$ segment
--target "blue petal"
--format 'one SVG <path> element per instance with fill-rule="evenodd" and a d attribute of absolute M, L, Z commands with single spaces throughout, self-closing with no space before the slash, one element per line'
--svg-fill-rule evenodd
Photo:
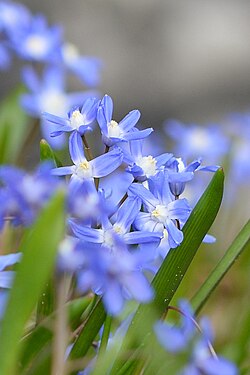
<path fill-rule="evenodd" d="M 20 253 L 16 253 L 12 254 L 2 255 L 0 257 L 0 271 L 1 271 L 5 268 L 9 266 L 13 265 L 18 262 L 20 261 L 22 254 Z"/>
<path fill-rule="evenodd" d="M 100 105 L 103 106 L 104 114 L 107 123 L 108 123 L 112 120 L 113 112 L 113 102 L 111 97 L 107 95 L 106 94 L 102 100 Z"/>
<path fill-rule="evenodd" d="M 83 104 L 81 111 L 81 113 L 85 116 L 86 122 L 85 120 L 85 125 L 92 123 L 96 118 L 97 113 L 97 109 L 98 101 L 96 98 L 88 98 Z"/>
<path fill-rule="evenodd" d="M 116 280 L 109 280 L 107 289 L 104 293 L 103 296 L 103 300 L 105 307 L 107 311 L 110 315 L 116 315 L 120 313 L 123 307 L 124 301 L 124 297 L 123 299 L 121 287 Z"/>
<path fill-rule="evenodd" d="M 158 199 L 154 197 L 154 195 L 142 185 L 137 183 L 133 183 L 129 188 L 129 191 L 133 194 L 141 198 L 143 202 L 146 206 L 149 211 L 152 211 L 159 203 Z"/>
<path fill-rule="evenodd" d="M 51 170 L 51 174 L 57 176 L 61 176 L 73 174 L 75 169 L 75 166 L 65 166 L 67 167 L 63 167 L 55 168 Z"/>
<path fill-rule="evenodd" d="M 202 364 L 198 363 L 199 370 L 200 369 L 207 375 L 217 375 L 221 374 L 226 375 L 236 375 L 239 373 L 238 370 L 235 365 L 231 362 L 223 358 L 219 357 L 220 358 L 214 358 L 210 357 L 204 360 L 200 363 Z"/>
<path fill-rule="evenodd" d="M 73 220 L 69 220 L 68 222 L 73 232 L 76 236 L 82 240 L 89 242 L 98 243 L 103 243 L 103 230 L 97 229 L 92 228 L 81 225 L 76 224 Z"/>
<path fill-rule="evenodd" d="M 126 274 L 123 278 L 123 282 L 125 282 L 125 285 L 129 292 L 132 296 L 135 299 L 140 302 L 146 303 L 150 301 L 153 297 L 154 294 L 153 291 L 144 275 L 139 272 L 135 272 L 137 273 L 132 273 Z"/>
<path fill-rule="evenodd" d="M 172 220 L 167 220 L 166 227 L 167 230 L 169 235 L 168 240 L 169 238 L 169 243 L 171 248 L 175 248 L 180 245 L 180 244 L 183 240 L 183 234 L 181 230 L 179 230 L 173 222 Z"/>
<path fill-rule="evenodd" d="M 119 122 L 119 126 L 123 132 L 123 133 L 127 133 L 129 131 L 135 126 L 138 121 L 140 117 L 141 116 L 139 111 L 138 110 L 134 110 L 130 112 Z"/>
<path fill-rule="evenodd" d="M 139 212 L 141 207 L 141 201 L 138 197 L 130 196 L 125 201 L 119 209 L 117 213 L 116 224 L 117 224 L 123 227 L 126 233 L 130 228 L 130 227 L 136 216 Z"/>
<path fill-rule="evenodd" d="M 13 271 L 1 271 L 0 274 L 0 288 L 10 288 L 12 286 L 13 278 L 15 274 L 15 272 Z"/>
<path fill-rule="evenodd" d="M 155 332 L 158 339 L 161 344 L 167 351 L 175 353 L 180 351 L 185 348 L 185 347 L 187 343 L 186 339 L 181 330 L 181 329 L 174 327 L 170 326 L 166 323 L 160 322 L 160 321 L 155 324 L 154 329 Z"/>
<path fill-rule="evenodd" d="M 156 157 L 155 158 L 157 162 L 157 166 L 159 169 L 159 167 L 164 165 L 172 158 L 173 154 L 169 153 L 166 153 L 162 154 Z"/>
<path fill-rule="evenodd" d="M 135 161 L 138 158 L 142 157 L 142 140 L 135 140 L 130 142 L 130 151 Z"/>
<path fill-rule="evenodd" d="M 99 178 L 105 176 L 106 176 L 112 172 L 120 166 L 122 162 L 123 158 L 123 154 L 121 149 L 117 147 L 118 148 L 115 148 L 111 151 L 94 159 L 90 161 L 92 168 L 93 173 L 93 177 Z"/>
<path fill-rule="evenodd" d="M 124 240 L 126 244 L 138 244 L 156 242 L 160 242 L 160 241 L 162 237 L 162 233 L 158 232 L 154 232 L 138 231 L 133 231 L 135 232 L 126 233 L 123 237 Z"/>
<path fill-rule="evenodd" d="M 43 111 L 42 116 L 45 120 L 50 122 L 56 124 L 63 126 L 68 126 L 69 124 L 69 120 L 52 114 L 45 112 L 44 113 Z M 72 128 L 71 129 L 72 131 Z"/>
<path fill-rule="evenodd" d="M 150 135 L 153 132 L 153 128 L 148 128 L 146 129 L 141 131 L 133 132 L 132 131 L 123 135 L 123 137 L 126 141 L 135 140 L 143 139 Z"/>
<path fill-rule="evenodd" d="M 69 149 L 71 158 L 75 165 L 85 161 L 86 159 L 84 153 L 83 147 L 83 143 L 80 135 L 78 132 L 74 131 L 70 136 L 69 141 Z"/>

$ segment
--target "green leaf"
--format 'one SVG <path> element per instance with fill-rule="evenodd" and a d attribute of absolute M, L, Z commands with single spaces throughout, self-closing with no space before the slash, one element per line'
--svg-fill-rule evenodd
<path fill-rule="evenodd" d="M 32 367 L 37 369 L 40 365 L 43 368 L 44 365 L 37 358 L 42 351 L 48 354 L 46 355 L 51 357 L 51 351 L 47 348 L 51 348 L 51 342 L 53 338 L 54 320 L 56 315 L 55 312 L 45 319 L 38 325 L 27 335 L 23 338 L 22 345 L 22 351 L 19 362 L 19 373 L 21 374 L 27 368 Z M 67 303 L 68 319 L 69 326 L 74 330 L 81 324 L 81 316 L 91 301 L 89 297 L 84 297 L 71 301 Z M 44 354 L 40 357 L 47 363 L 51 363 L 51 359 L 49 360 Z"/>
<path fill-rule="evenodd" d="M 72 360 L 84 357 L 88 351 L 102 326 L 106 317 L 106 313 L 101 300 L 99 300 L 89 315 L 87 320 L 82 330 L 73 346 L 68 359 Z"/>
<path fill-rule="evenodd" d="M 29 131 L 27 126 L 28 122 L 28 117 L 25 113 L 20 106 L 19 101 L 20 95 L 24 92 L 23 88 L 19 87 L 8 97 L 1 103 L 0 110 L 0 164 L 7 163 L 14 163 L 18 156 Z"/>
<path fill-rule="evenodd" d="M 56 296 L 55 289 L 56 288 L 55 283 L 54 277 L 50 277 L 50 278 L 46 284 L 45 289 L 43 290 L 38 302 L 37 306 L 36 323 L 39 324 L 42 320 L 48 316 L 54 311 L 55 307 Z"/>
<path fill-rule="evenodd" d="M 191 302 L 195 312 L 198 313 L 203 306 L 206 302 L 210 295 L 219 283 L 224 276 L 232 266 L 238 257 L 244 250 L 246 248 L 250 246 L 250 219 L 247 224 L 243 228 L 235 239 L 222 258 L 192 299 Z"/>
<path fill-rule="evenodd" d="M 21 349 L 20 340 L 27 322 L 36 305 L 38 299 L 41 294 L 52 271 L 56 257 L 58 245 L 63 236 L 65 223 L 64 214 L 64 194 L 60 191 L 44 209 L 31 229 L 27 231 L 21 244 L 20 249 L 23 253 L 22 259 L 17 269 L 16 275 L 10 292 L 7 306 L 0 329 L 0 375 L 12 375 L 16 373 L 19 354 Z"/>
<path fill-rule="evenodd" d="M 193 210 L 188 220 L 183 228 L 184 239 L 181 245 L 177 248 L 171 250 L 152 281 L 152 285 L 155 291 L 155 298 L 150 304 L 144 305 L 140 305 L 132 321 L 127 333 L 122 350 L 126 352 L 128 349 L 132 350 L 136 347 L 143 345 L 149 341 L 152 331 L 152 326 L 156 319 L 159 319 L 166 310 L 186 272 L 202 241 L 215 219 L 221 203 L 223 192 L 224 174 L 222 169 L 218 169 L 208 187 Z M 111 374 L 117 374 L 124 364 L 124 360 L 118 360 L 113 367 Z"/>

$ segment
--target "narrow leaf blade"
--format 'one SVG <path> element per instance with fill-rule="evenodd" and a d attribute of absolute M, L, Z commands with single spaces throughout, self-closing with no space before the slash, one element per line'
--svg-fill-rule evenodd
<path fill-rule="evenodd" d="M 20 350 L 20 346 L 19 342 L 28 319 L 33 310 L 51 272 L 55 261 L 58 244 L 62 238 L 64 230 L 64 194 L 60 191 L 51 201 L 38 218 L 36 222 L 33 226 L 26 234 L 20 248 L 23 253 L 23 257 L 19 265 L 13 285 L 10 291 L 9 299 L 0 329 L 0 371 L 1 375 L 13 375 L 16 370 L 18 357 Z"/>

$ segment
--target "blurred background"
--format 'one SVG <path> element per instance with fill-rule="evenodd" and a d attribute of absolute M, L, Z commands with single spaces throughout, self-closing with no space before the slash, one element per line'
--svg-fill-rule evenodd
<path fill-rule="evenodd" d="M 103 62 L 103 67 L 100 91 L 114 97 L 114 118 L 118 121 L 132 109 L 139 109 L 142 114 L 141 121 L 144 127 L 160 128 L 166 119 L 175 118 L 186 123 L 196 123 L 203 124 L 223 121 L 228 114 L 233 112 L 250 111 L 250 0 L 203 0 L 104 0 L 56 0 L 50 1 L 30 0 L 20 2 L 29 7 L 32 12 L 45 14 L 50 24 L 62 24 L 66 40 L 77 45 L 82 54 L 99 57 Z M 246 252 L 225 278 L 204 310 L 212 317 L 217 334 L 219 347 L 223 347 L 225 353 L 236 359 L 234 340 L 235 345 L 240 344 L 240 337 L 250 330 L 249 311 L 249 281 L 250 257 Z M 191 297 L 220 258 L 235 235 L 249 216 L 249 184 L 241 192 L 237 191 L 234 205 L 221 212 L 211 233 L 217 235 L 217 244 L 200 249 L 185 284 L 180 290 L 179 295 Z M 0 72 L 1 82 L 0 92 L 1 98 L 20 81 L 19 68 L 22 64 L 15 60 L 10 73 Z M 82 90 L 82 83 L 72 78 L 70 85 L 70 90 Z M 250 126 L 250 116 L 247 120 Z M 240 325 L 242 321 L 247 323 Z M 234 330 L 230 332 L 232 325 Z"/>
<path fill-rule="evenodd" d="M 56 0 L 50 1 L 30 0 L 21 2 L 29 7 L 33 13 L 44 13 L 48 18 L 50 24 L 59 23 L 64 27 L 65 39 L 77 45 L 83 54 L 98 56 L 103 60 L 103 71 L 100 89 L 115 98 L 115 112 L 118 119 L 132 109 L 137 108 L 142 111 L 142 123 L 146 126 L 160 126 L 166 118 L 176 118 L 185 122 L 211 122 L 219 120 L 228 112 L 246 110 L 250 109 L 250 2 L 246 0 L 212 0 L 208 1 L 190 0 L 70 0 Z M 12 80 L 13 85 L 20 79 L 17 70 L 13 69 L 12 76 L 1 74 L 1 90 L 3 95 Z M 77 88 L 82 86 L 77 82 L 72 80 L 71 86 Z"/>

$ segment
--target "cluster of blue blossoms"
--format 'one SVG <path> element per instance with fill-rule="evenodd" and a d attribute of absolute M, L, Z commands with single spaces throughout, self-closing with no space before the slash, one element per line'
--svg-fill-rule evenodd
<path fill-rule="evenodd" d="M 32 65 L 27 65 L 22 70 L 22 79 L 29 91 L 21 96 L 21 105 L 31 115 L 40 118 L 43 136 L 54 149 L 62 148 L 68 140 L 69 153 L 72 163 L 68 166 L 58 166 L 47 163 L 41 164 L 34 173 L 27 173 L 15 167 L 0 166 L 0 230 L 4 230 L 5 224 L 26 227 L 32 224 L 42 209 L 59 188 L 66 192 L 67 225 L 65 237 L 58 248 L 57 271 L 74 275 L 79 293 L 85 294 L 92 293 L 101 296 L 108 315 L 117 316 L 122 310 L 126 300 L 134 299 L 145 304 L 153 298 L 154 292 L 148 279 L 156 273 L 170 249 L 178 248 L 183 240 L 182 228 L 191 213 L 192 205 L 183 195 L 187 183 L 192 180 L 196 171 L 214 172 L 219 168 L 215 164 L 220 153 L 227 152 L 228 145 L 226 140 L 215 149 L 213 140 L 208 148 L 210 153 L 213 147 L 214 157 L 209 166 L 203 166 L 201 157 L 195 158 L 204 152 L 204 146 L 193 155 L 187 146 L 196 144 L 194 128 L 187 130 L 180 124 L 175 123 L 175 132 L 172 126 L 165 126 L 168 134 L 186 142 L 176 152 L 193 161 L 187 164 L 183 159 L 170 153 L 163 153 L 157 156 L 143 152 L 145 142 L 152 132 L 152 128 L 141 130 L 137 127 L 140 117 L 139 110 L 130 111 L 119 123 L 113 119 L 113 99 L 106 94 L 101 100 L 93 90 L 66 94 L 66 73 L 72 72 L 90 89 L 98 84 L 101 64 L 97 58 L 81 56 L 76 47 L 64 41 L 61 26 L 49 27 L 43 15 L 32 15 L 25 6 L 10 2 L 0 2 L 0 69 L 9 69 L 13 53 L 27 63 L 32 62 L 43 64 L 41 77 Z M 233 375 L 238 373 L 233 364 L 210 355 L 208 343 L 212 341 L 210 331 L 204 323 L 202 338 L 195 342 L 191 355 L 192 360 L 181 374 L 222 374 Z M 181 328 L 171 327 L 161 321 L 155 325 L 155 332 L 162 345 L 167 351 L 177 353 L 187 348 L 194 337 L 194 325 L 191 321 L 192 311 L 183 302 L 179 309 L 186 314 Z M 0 256 L 0 303 L 3 310 L 6 293 L 1 291 L 10 288 L 14 273 L 7 268 L 20 261 L 21 253 Z M 96 121 L 99 127 L 100 142 L 104 152 L 94 158 L 86 137 L 94 128 Z M 206 236 L 204 240 L 214 242 L 213 236 Z M 196 145 L 201 145 L 201 133 Z M 213 136 L 219 135 L 212 130 Z M 180 137 L 181 131 L 186 136 Z"/>
<path fill-rule="evenodd" d="M 113 103 L 112 98 L 105 94 L 102 100 L 91 98 L 86 99 L 81 108 L 75 107 L 69 112 L 66 118 L 44 112 L 43 117 L 55 127 L 50 136 L 56 137 L 64 133 L 69 133 L 69 152 L 73 165 L 54 168 L 44 164 L 32 175 L 28 175 L 16 168 L 2 166 L 0 170 L 1 190 L 1 225 L 7 220 L 14 225 L 30 225 L 39 211 L 57 189 L 63 186 L 67 191 L 68 226 L 67 235 L 60 247 L 58 263 L 60 269 L 75 273 L 77 277 L 79 289 L 85 293 L 91 290 L 95 293 L 103 296 L 103 300 L 109 314 L 118 314 L 121 310 L 125 299 L 134 298 L 140 302 L 147 302 L 152 298 L 153 292 L 143 273 L 146 268 L 154 274 L 170 249 L 178 247 L 183 239 L 183 233 L 181 229 L 189 216 L 191 209 L 187 199 L 180 197 L 184 190 L 186 182 L 192 179 L 196 170 L 216 171 L 216 166 L 202 167 L 200 158 L 185 166 L 182 160 L 166 152 L 156 157 L 142 154 L 142 147 L 144 139 L 149 136 L 153 129 L 138 130 L 135 126 L 139 120 L 140 114 L 138 110 L 132 111 L 118 123 L 112 119 Z M 87 147 L 86 133 L 92 130 L 91 126 L 96 119 L 99 125 L 104 151 L 102 155 L 93 158 Z M 116 184 L 112 183 L 112 175 L 116 176 Z M 69 179 L 63 180 L 59 177 L 68 175 Z M 108 175 L 110 179 L 108 185 L 105 179 Z M 21 182 L 15 184 L 16 178 Z"/>

